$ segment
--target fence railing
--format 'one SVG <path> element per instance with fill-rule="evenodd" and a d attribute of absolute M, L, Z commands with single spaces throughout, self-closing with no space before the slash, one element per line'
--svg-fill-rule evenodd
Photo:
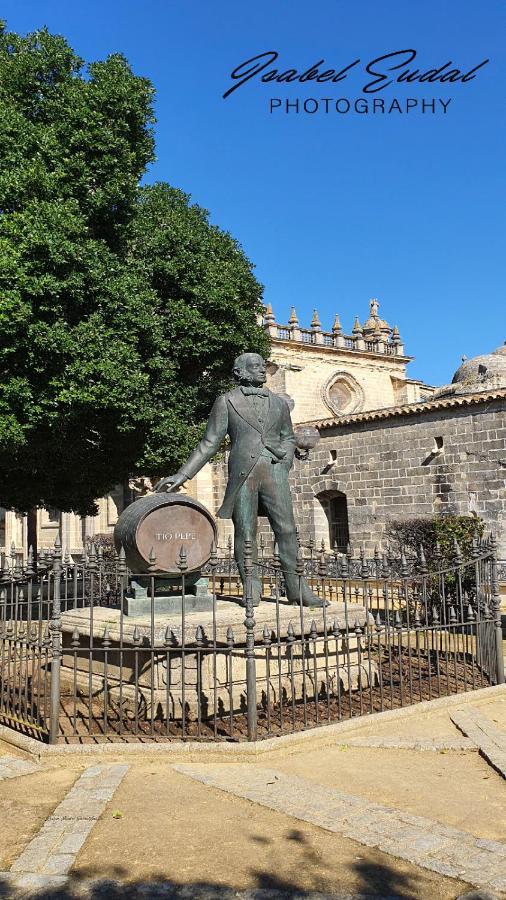
<path fill-rule="evenodd" d="M 51 555 L 45 553 L 37 563 L 3 560 L 0 576 L 0 721 L 46 741 L 217 740 L 231 741 L 260 739 L 504 682 L 499 589 L 494 539 L 475 544 L 465 559 L 456 546 L 453 560 L 426 560 L 422 550 L 417 559 L 378 553 L 372 558 L 316 549 L 314 542 L 299 549 L 296 572 L 301 586 L 299 602 L 287 602 L 279 555 L 246 544 L 244 599 L 230 542 L 223 550 L 214 549 L 200 580 L 186 570 L 186 548 L 181 547 L 178 579 L 127 572 L 125 556 L 91 548 L 82 563 L 62 556 L 58 543 Z M 302 578 L 322 605 L 307 607 L 302 604 Z M 252 599 L 260 593 L 262 598 L 256 607 Z"/>

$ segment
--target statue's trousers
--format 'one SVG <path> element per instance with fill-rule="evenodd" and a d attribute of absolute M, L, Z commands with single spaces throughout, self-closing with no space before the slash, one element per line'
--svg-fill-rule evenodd
<path fill-rule="evenodd" d="M 276 540 L 282 569 L 286 585 L 288 599 L 295 601 L 299 599 L 299 578 L 295 573 L 297 554 L 297 539 L 287 469 L 282 463 L 273 463 L 271 453 L 264 451 L 238 492 L 235 501 L 232 515 L 235 533 L 235 558 L 244 585 L 244 541 L 249 538 L 252 542 L 254 564 L 257 562 L 257 547 L 256 543 L 258 510 L 260 502 L 268 518 Z M 261 594 L 261 582 L 255 565 L 253 583 L 253 596 L 255 601 L 259 601 Z"/>

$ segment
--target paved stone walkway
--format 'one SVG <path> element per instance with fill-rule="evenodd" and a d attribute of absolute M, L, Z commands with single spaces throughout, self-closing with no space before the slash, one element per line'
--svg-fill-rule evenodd
<path fill-rule="evenodd" d="M 40 771 L 40 765 L 34 762 L 7 755 L 0 757 L 0 781 L 4 779 L 10 779 Z"/>
<path fill-rule="evenodd" d="M 373 748 L 393 750 L 391 749 L 429 751 L 437 752 L 446 751 L 478 751 L 478 748 L 473 741 L 468 738 L 452 739 L 416 739 L 410 740 L 397 737 L 389 738 L 382 738 L 365 737 L 361 738 L 356 738 L 341 742 L 337 746 Z"/>
<path fill-rule="evenodd" d="M 493 768 L 506 779 L 506 734 L 495 727 L 494 723 L 486 716 L 476 708 L 471 708 L 451 711 L 450 717 L 459 730 L 471 740 L 480 752 Z"/>
<path fill-rule="evenodd" d="M 63 885 L 67 880 L 66 876 L 73 864 L 77 854 L 123 778 L 129 767 L 125 765 L 100 765 L 87 768 L 31 841 L 12 866 L 9 875 L 17 888 L 35 889 Z"/>
<path fill-rule="evenodd" d="M 461 879 L 472 885 L 494 891 L 506 891 L 506 844 L 477 838 L 470 834 L 425 818 L 370 802 L 362 798 L 328 788 L 303 778 L 287 775 L 279 771 L 247 764 L 209 765 L 180 764 L 173 766 L 177 771 L 203 783 L 334 832 L 441 874 Z"/>

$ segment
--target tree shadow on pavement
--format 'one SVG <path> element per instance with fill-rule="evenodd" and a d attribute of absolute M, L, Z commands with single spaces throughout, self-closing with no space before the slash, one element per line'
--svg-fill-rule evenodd
<path fill-rule="evenodd" d="M 303 890 L 283 879 L 276 879 L 271 875 L 259 879 L 262 883 L 257 887 L 243 890 L 214 883 L 200 882 L 181 884 L 165 879 L 148 881 L 122 882 L 103 878 L 92 881 L 80 881 L 71 877 L 65 886 L 51 886 L 35 888 L 31 892 L 25 887 L 18 890 L 7 882 L 6 878 L 0 878 L 0 899 L 5 900 L 80 900 L 141 900 L 399 900 L 406 897 L 414 897 L 410 894 L 387 894 L 368 891 L 355 892 Z"/>
<path fill-rule="evenodd" d="M 179 900 L 290 900 L 389 900 L 410 900 L 427 897 L 429 872 L 417 877 L 382 862 L 370 861 L 357 856 L 354 862 L 340 862 L 338 855 L 333 865 L 325 864 L 309 836 L 299 829 L 289 829 L 283 836 L 288 844 L 296 844 L 301 852 L 293 860 L 293 877 L 283 877 L 272 871 L 250 868 L 249 873 L 255 886 L 247 889 L 201 880 L 185 884 L 168 877 L 164 872 L 145 879 L 129 880 L 129 870 L 123 865 L 108 866 L 107 873 L 98 873 L 90 868 L 78 867 L 63 885 L 26 885 L 18 889 L 7 872 L 0 874 L 0 900 L 82 900 Z M 267 847 L 273 839 L 263 834 L 250 834 L 251 842 Z M 230 881 L 234 881 L 233 866 L 229 865 Z"/>

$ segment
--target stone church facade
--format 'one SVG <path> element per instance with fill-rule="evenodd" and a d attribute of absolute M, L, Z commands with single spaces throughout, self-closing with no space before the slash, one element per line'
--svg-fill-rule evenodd
<path fill-rule="evenodd" d="M 499 537 L 501 557 L 506 557 L 506 414 L 506 346 L 485 356 L 463 362 L 451 384 L 437 389 L 407 375 L 410 359 L 397 329 L 380 317 L 378 301 L 372 300 L 363 326 L 356 318 L 351 333 L 344 333 L 337 315 L 330 331 L 323 330 L 316 310 L 309 328 L 302 327 L 293 308 L 287 324 L 278 323 L 269 304 L 265 309 L 263 324 L 271 339 L 271 354 L 268 366 L 268 387 L 288 398 L 295 427 L 307 422 L 317 427 L 321 439 L 307 461 L 296 460 L 292 473 L 295 514 L 303 540 L 311 536 L 344 550 L 348 539 L 372 552 L 375 545 L 384 546 L 389 521 L 447 513 L 480 515 Z M 65 550 L 79 556 L 87 538 L 112 532 L 120 511 L 146 488 L 142 479 L 134 479 L 129 487 L 118 486 L 109 496 L 98 501 L 99 514 L 85 519 L 55 510 L 39 510 L 39 546 L 50 547 L 59 533 Z M 215 513 L 220 505 L 226 481 L 226 460 L 207 465 L 185 488 Z M 0 514 L 0 546 L 26 549 L 26 524 L 23 517 L 7 510 Z M 219 543 L 223 547 L 232 531 L 232 522 L 219 520 Z M 264 524 L 265 539 L 271 541 L 269 529 Z"/>

